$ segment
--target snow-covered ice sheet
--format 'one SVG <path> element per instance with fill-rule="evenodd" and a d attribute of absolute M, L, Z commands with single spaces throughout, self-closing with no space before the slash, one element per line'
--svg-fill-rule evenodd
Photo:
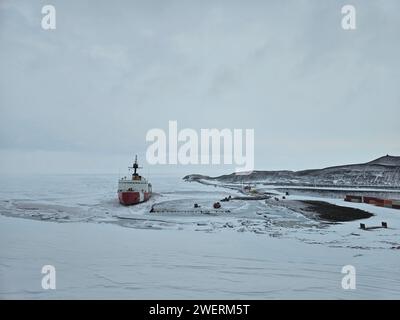
<path fill-rule="evenodd" d="M 310 245 L 293 239 L 280 239 L 252 233 L 241 233 L 225 231 L 216 233 L 193 232 L 189 230 L 151 230 L 129 229 L 107 224 L 72 223 L 68 224 L 46 223 L 31 220 L 0 217 L 2 247 L 0 253 L 0 298 L 7 298 L 157 298 L 273 298 L 322 298 L 326 299 L 341 298 L 398 298 L 400 293 L 399 252 L 394 250 L 362 250 L 343 248 L 332 248 L 319 244 Z M 355 265 L 357 272 L 357 290 L 342 290 L 341 285 L 341 268 L 347 264 Z M 55 265 L 57 278 L 57 290 L 42 290 L 41 285 L 41 267 L 47 264 Z"/>
<path fill-rule="evenodd" d="M 246 201 L 238 200 L 223 203 L 223 209 L 229 209 L 231 213 L 211 214 L 149 213 L 151 206 L 157 204 L 192 209 L 194 201 L 206 207 L 228 195 L 237 195 L 236 190 L 185 182 L 173 177 L 163 177 L 152 180 L 156 194 L 149 202 L 131 207 L 119 206 L 116 197 L 116 176 L 45 176 L 0 179 L 0 298 L 223 298 L 358 298 L 398 298 L 400 294 L 400 211 L 363 204 L 345 203 L 339 199 L 323 199 L 331 203 L 359 208 L 374 213 L 373 217 L 361 221 L 369 225 L 378 225 L 385 220 L 390 228 L 365 231 L 359 229 L 359 221 L 334 224 L 320 223 L 291 210 L 259 200 Z M 41 289 L 41 267 L 46 264 L 55 265 L 57 272 L 57 289 L 53 291 Z M 357 272 L 357 290 L 342 290 L 342 266 L 355 265 Z M 313 199 L 305 196 L 289 196 L 291 200 Z"/>

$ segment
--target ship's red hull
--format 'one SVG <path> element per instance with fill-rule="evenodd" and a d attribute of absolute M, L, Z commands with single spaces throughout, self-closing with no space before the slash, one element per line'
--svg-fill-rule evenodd
<path fill-rule="evenodd" d="M 126 191 L 120 191 L 122 192 L 118 192 L 119 202 L 124 205 L 132 205 L 147 201 L 151 197 L 151 193 L 150 192 L 146 192 Z"/>

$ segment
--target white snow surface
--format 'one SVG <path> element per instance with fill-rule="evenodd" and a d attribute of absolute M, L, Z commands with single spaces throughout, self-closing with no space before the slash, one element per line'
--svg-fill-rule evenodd
<path fill-rule="evenodd" d="M 222 202 L 223 209 L 231 212 L 204 214 L 193 212 L 193 203 L 198 203 L 203 208 L 211 208 L 212 203 L 228 195 L 238 195 L 236 191 L 230 189 L 185 182 L 178 178 L 165 176 L 150 179 L 156 194 L 149 202 L 129 207 L 119 206 L 116 196 L 117 177 L 112 175 L 96 176 L 63 176 L 2 177 L 0 183 L 0 299 L 23 298 L 105 298 L 148 299 L 159 298 L 182 299 L 283 299 L 312 298 L 333 299 L 393 299 L 400 297 L 400 210 L 376 207 L 367 204 L 347 203 L 340 199 L 325 199 L 300 196 L 288 196 L 292 200 L 310 199 L 327 201 L 338 205 L 356 207 L 375 214 L 368 219 L 336 224 L 323 223 L 309 219 L 294 211 L 266 203 L 262 200 Z M 57 290 L 44 290 L 41 286 L 41 267 L 48 264 L 56 266 Z M 341 271 L 344 265 L 356 266 L 356 290 L 343 290 L 341 284 L 343 275 Z M 360 221 L 369 226 L 380 225 L 384 220 L 390 228 L 365 231 L 359 229 Z M 154 203 L 158 207 L 179 210 L 183 212 L 149 213 L 150 208 Z"/>

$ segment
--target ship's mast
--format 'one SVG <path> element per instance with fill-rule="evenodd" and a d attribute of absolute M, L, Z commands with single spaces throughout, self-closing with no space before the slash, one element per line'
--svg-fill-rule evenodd
<path fill-rule="evenodd" d="M 137 159 L 137 154 L 135 157 L 135 160 L 132 166 L 133 167 L 128 167 L 129 169 L 133 169 L 134 171 L 133 176 L 138 176 L 137 171 L 138 168 L 141 168 L 138 166 Z"/>

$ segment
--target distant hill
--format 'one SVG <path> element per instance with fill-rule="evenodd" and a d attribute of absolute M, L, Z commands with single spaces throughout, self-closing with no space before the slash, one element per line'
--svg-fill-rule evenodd
<path fill-rule="evenodd" d="M 304 186 L 363 186 L 386 187 L 400 187 L 400 156 L 391 156 L 387 155 L 366 163 L 335 166 L 321 169 L 314 169 L 298 171 L 281 170 L 277 171 L 254 171 L 248 175 L 238 175 L 234 173 L 227 175 L 223 175 L 216 177 L 212 177 L 196 174 L 185 176 L 183 179 L 187 181 L 210 180 L 214 180 L 227 183 L 251 183 L 258 182 L 270 184 Z"/>

